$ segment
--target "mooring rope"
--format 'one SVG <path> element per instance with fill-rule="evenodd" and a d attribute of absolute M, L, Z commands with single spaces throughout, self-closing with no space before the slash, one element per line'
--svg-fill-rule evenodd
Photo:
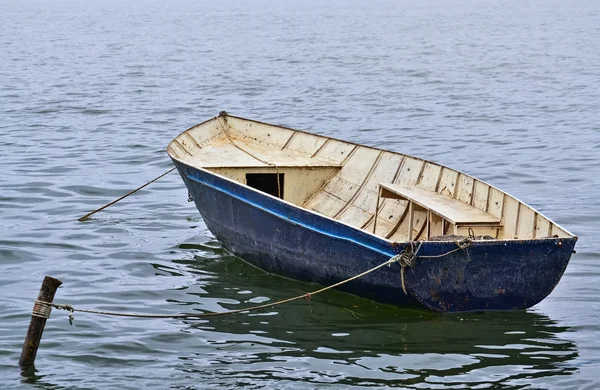
<path fill-rule="evenodd" d="M 395 255 L 386 261 L 366 271 L 341 281 L 318 290 L 275 302 L 240 309 L 218 312 L 188 313 L 173 315 L 163 315 L 132 313 L 123 313 L 76 308 L 69 304 L 59 304 L 46 302 L 38 300 L 35 301 L 32 315 L 48 319 L 52 308 L 69 311 L 69 320 L 72 325 L 74 318 L 74 312 L 78 312 L 110 316 L 142 318 L 151 319 L 174 319 L 197 318 L 225 315 L 253 311 L 266 308 L 270 308 L 301 299 L 306 299 L 310 301 L 313 296 L 339 286 L 367 275 L 387 265 L 388 266 L 396 262 L 400 263 L 401 283 L 404 294 L 408 295 L 405 285 L 404 276 L 404 269 L 415 265 L 416 258 L 438 258 L 446 256 L 460 250 L 466 250 L 473 240 L 467 238 L 459 242 L 455 240 L 455 242 L 458 247 L 442 254 L 433 256 L 420 256 L 418 253 L 422 246 L 424 241 L 419 241 L 416 251 L 414 248 L 416 242 L 410 242 L 402 253 Z"/>
<path fill-rule="evenodd" d="M 77 221 L 82 222 L 88 219 L 92 215 L 98 212 L 103 210 L 112 205 L 129 196 L 151 184 L 168 174 L 176 169 L 175 166 L 164 173 L 150 181 L 139 187 L 133 190 L 117 199 L 91 212 L 79 218 Z"/>
<path fill-rule="evenodd" d="M 290 298 L 271 303 L 239 309 L 219 312 L 191 313 L 187 313 L 174 315 L 159 315 L 135 313 L 122 313 L 76 308 L 68 304 L 59 304 L 40 301 L 36 301 L 36 305 L 62 310 L 70 311 L 70 322 L 72 323 L 74 312 L 78 312 L 110 316 L 129 317 L 152 319 L 174 319 L 197 318 L 208 317 L 239 313 L 258 310 L 260 309 L 273 307 L 301 299 L 305 299 L 310 300 L 313 296 L 352 281 L 358 279 L 383 267 L 400 261 L 402 255 L 395 255 L 385 262 L 359 274 L 334 284 L 315 291 Z"/>
<path fill-rule="evenodd" d="M 454 240 L 454 241 L 457 246 L 458 247 L 454 249 L 445 253 L 438 255 L 430 255 L 424 256 L 422 255 L 417 257 L 424 258 L 440 258 L 461 250 L 466 250 L 471 244 L 473 240 L 468 237 L 460 241 L 456 240 Z"/>

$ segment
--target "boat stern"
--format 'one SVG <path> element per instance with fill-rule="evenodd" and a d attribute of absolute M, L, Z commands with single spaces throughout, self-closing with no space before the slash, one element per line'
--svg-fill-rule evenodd
<path fill-rule="evenodd" d="M 528 308 L 538 303 L 552 292 L 560 280 L 573 253 L 577 237 L 559 238 L 555 237 L 535 240 L 505 240 L 469 241 L 458 250 L 456 242 L 426 242 L 412 266 L 405 271 L 406 284 L 410 293 L 425 306 L 432 310 L 440 312 L 481 311 L 496 310 L 516 310 Z M 436 257 L 447 252 L 453 252 L 444 256 Z"/>

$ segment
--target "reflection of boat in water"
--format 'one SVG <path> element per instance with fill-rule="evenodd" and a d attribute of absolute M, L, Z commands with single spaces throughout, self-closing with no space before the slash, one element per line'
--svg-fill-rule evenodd
<path fill-rule="evenodd" d="M 214 370 L 214 363 L 222 367 L 221 374 L 254 383 L 279 379 L 319 382 L 333 382 L 351 385 L 417 387 L 421 384 L 450 386 L 454 384 L 492 385 L 496 388 L 511 388 L 522 380 L 527 384 L 546 383 L 558 375 L 569 375 L 578 369 L 571 363 L 578 355 L 576 345 L 562 336 L 569 330 L 544 315 L 522 311 L 510 312 L 466 313 L 441 316 L 428 312 L 400 309 L 335 291 L 329 291 L 314 298 L 315 302 L 299 301 L 259 313 L 242 314 L 237 317 L 214 317 L 202 322 L 190 321 L 188 326 L 206 331 L 200 334 L 211 345 L 194 356 L 186 356 L 189 371 Z M 236 309 L 269 299 L 273 302 L 312 289 L 306 284 L 264 273 L 232 256 L 220 260 L 184 261 L 188 269 L 196 269 L 208 278 L 199 278 L 204 294 L 198 294 L 199 300 L 181 303 L 213 309 L 215 300 L 221 302 L 222 309 Z M 276 283 L 279 289 L 271 288 Z"/>
<path fill-rule="evenodd" d="M 402 306 L 423 306 L 435 311 L 504 310 L 528 308 L 545 298 L 558 283 L 569 261 L 577 238 L 532 208 L 487 183 L 447 167 L 417 158 L 223 114 L 190 129 L 171 141 L 168 150 L 207 226 L 228 250 L 265 270 L 298 279 L 327 285 L 349 278 L 386 261 L 397 254 L 405 253 L 410 257 L 401 265 L 410 267 L 406 274 L 406 295 L 401 287 L 398 266 L 382 269 L 342 286 L 346 290 L 365 297 Z"/>

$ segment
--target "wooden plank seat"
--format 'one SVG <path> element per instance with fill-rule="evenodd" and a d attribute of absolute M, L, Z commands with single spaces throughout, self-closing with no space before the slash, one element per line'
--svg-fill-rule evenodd
<path fill-rule="evenodd" d="M 417 185 L 410 185 L 386 183 L 379 183 L 379 197 L 405 200 L 409 202 L 408 213 L 409 222 L 408 231 L 408 240 L 413 240 L 414 209 L 426 211 L 427 218 L 426 233 L 427 239 L 435 235 L 449 234 L 448 224 L 452 227 L 452 234 L 468 234 L 468 230 L 472 229 L 475 234 L 484 234 L 496 237 L 499 229 L 502 225 L 499 219 L 459 200 L 451 198 Z"/>

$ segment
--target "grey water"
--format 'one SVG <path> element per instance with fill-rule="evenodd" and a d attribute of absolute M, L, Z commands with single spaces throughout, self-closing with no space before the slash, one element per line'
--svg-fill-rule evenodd
<path fill-rule="evenodd" d="M 600 211 L 600 3 L 596 0 L 485 0 L 321 1 L 63 0 L 0 0 L 0 387 L 54 389 L 366 388 L 449 389 L 600 389 L 600 247 L 598 229 Z M 554 293 L 535 307 L 519 312 L 442 315 L 387 306 L 335 291 L 261 312 L 201 320 L 132 319 L 77 313 L 72 327 L 65 312 L 54 311 L 46 326 L 34 371 L 21 374 L 17 364 L 32 305 L 45 274 L 64 281 L 54 301 L 89 309 L 159 314 L 232 309 L 282 299 L 313 290 L 316 286 L 264 273 L 227 253 L 207 229 L 175 172 L 81 224 L 76 219 L 173 167 L 165 152 L 168 142 L 182 131 L 225 110 L 234 114 L 423 157 L 477 176 L 521 199 L 580 237 L 576 253 Z"/>

